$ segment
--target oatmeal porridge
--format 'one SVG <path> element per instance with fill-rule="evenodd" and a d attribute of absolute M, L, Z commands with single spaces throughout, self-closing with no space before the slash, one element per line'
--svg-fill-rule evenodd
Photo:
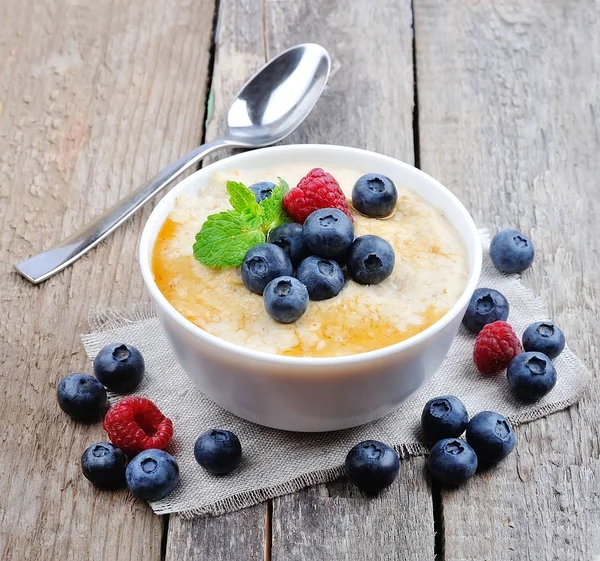
<path fill-rule="evenodd" d="M 368 218 L 353 211 L 355 235 L 374 234 L 388 241 L 395 250 L 395 264 L 392 275 L 377 285 L 363 286 L 349 279 L 341 292 L 332 299 L 311 302 L 305 314 L 296 322 L 289 324 L 278 323 L 265 312 L 262 297 L 247 290 L 241 279 L 239 269 L 212 269 L 195 260 L 192 251 L 196 233 L 200 230 L 207 216 L 230 208 L 225 187 L 226 180 L 240 181 L 247 185 L 264 180 L 276 182 L 279 175 L 293 187 L 312 166 L 299 165 L 269 170 L 243 170 L 216 174 L 195 194 L 184 194 L 179 197 L 159 233 L 153 250 L 152 269 L 157 286 L 171 305 L 190 321 L 210 333 L 232 343 L 264 352 L 292 356 L 326 357 L 356 354 L 392 345 L 419 333 L 441 318 L 458 300 L 467 283 L 468 267 L 466 251 L 458 235 L 442 213 L 410 190 L 397 183 L 398 198 L 394 215 L 385 219 Z M 355 181 L 367 170 L 327 169 L 337 180 L 349 199 Z"/>

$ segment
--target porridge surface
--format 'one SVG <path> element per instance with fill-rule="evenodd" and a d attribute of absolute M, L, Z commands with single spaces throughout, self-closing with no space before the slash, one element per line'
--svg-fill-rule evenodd
<path fill-rule="evenodd" d="M 152 266 L 156 283 L 169 302 L 185 317 L 203 329 L 232 343 L 270 353 L 294 356 L 337 356 L 361 353 L 394 344 L 420 332 L 442 317 L 458 300 L 467 282 L 468 268 L 466 251 L 456 232 L 440 211 L 397 182 L 398 200 L 395 215 L 383 221 L 354 214 L 356 235 L 375 234 L 385 239 L 395 248 L 396 260 L 393 274 L 378 285 L 362 286 L 349 279 L 343 290 L 333 299 L 309 303 L 307 312 L 294 324 L 281 324 L 270 318 L 264 308 L 262 297 L 248 291 L 242 283 L 238 269 L 221 270 L 208 268 L 194 259 L 192 249 L 196 235 L 208 215 L 230 209 L 225 186 L 227 180 L 240 181 L 248 185 L 261 180 L 277 181 L 279 175 L 293 187 L 313 166 L 302 165 L 279 168 L 274 171 L 235 170 L 217 174 L 196 194 L 180 196 L 159 234 L 153 251 Z M 354 182 L 361 174 L 374 170 L 325 169 L 335 177 L 349 199 Z"/>

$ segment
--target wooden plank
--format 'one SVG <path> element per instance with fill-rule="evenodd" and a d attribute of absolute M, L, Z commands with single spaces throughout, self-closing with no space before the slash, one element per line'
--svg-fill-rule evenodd
<path fill-rule="evenodd" d="M 324 45 L 331 54 L 333 65 L 329 86 L 308 121 L 289 138 L 289 142 L 317 142 L 361 147 L 397 157 L 412 163 L 414 159 L 413 136 L 413 80 L 410 2 L 404 1 L 378 0 L 376 9 L 361 0 L 346 0 L 334 2 L 282 2 L 266 0 L 266 40 L 269 56 L 293 44 L 311 41 Z M 419 560 L 432 559 L 434 552 L 434 528 L 431 492 L 424 471 L 423 457 L 404 460 L 397 482 L 388 490 L 375 499 L 368 499 L 344 480 L 275 499 L 273 503 L 272 560 L 276 561 L 311 560 L 385 560 L 396 558 Z"/>
<path fill-rule="evenodd" d="M 99 423 L 85 426 L 70 421 L 59 409 L 55 398 L 56 384 L 67 372 L 90 370 L 78 336 L 87 329 L 87 315 L 90 307 L 126 307 L 145 299 L 135 254 L 138 237 L 149 208 L 74 266 L 40 286 L 32 286 L 11 271 L 12 264 L 58 241 L 134 188 L 175 157 L 197 145 L 202 135 L 214 0 L 177 0 L 167 3 L 50 0 L 46 2 L 11 0 L 0 3 L 0 59 L 4 65 L 0 78 L 0 286 L 0 367 L 0 439 L 2 443 L 0 462 L 0 557 L 4 560 L 98 560 L 161 559 L 162 521 L 143 502 L 133 501 L 127 492 L 105 493 L 96 491 L 80 474 L 80 455 L 86 446 L 106 437 Z"/>
<path fill-rule="evenodd" d="M 255 0 L 220 0 L 215 36 L 215 59 L 210 92 L 210 111 L 207 116 L 206 131 L 207 141 L 225 137 L 227 133 L 226 115 L 235 96 L 246 80 L 256 72 L 267 60 L 263 34 L 263 3 Z M 204 166 L 240 151 L 233 149 L 231 150 L 221 150 L 203 161 Z"/>
<path fill-rule="evenodd" d="M 309 488 L 294 494 L 281 497 L 273 501 L 273 532 L 272 561 L 297 560 L 317 560 L 380 561 L 393 559 L 430 560 L 434 558 L 434 528 L 431 495 L 425 468 L 425 458 L 412 458 L 402 461 L 400 475 L 393 485 L 375 497 L 366 496 L 345 479 L 328 484 Z"/>
<path fill-rule="evenodd" d="M 476 2 L 425 0 L 415 3 L 421 162 L 423 169 L 447 184 L 468 205 L 478 223 L 497 229 L 513 226 L 531 234 L 537 248 L 536 264 L 523 275 L 524 283 L 550 303 L 551 315 L 565 331 L 570 344 L 592 369 L 600 360 L 595 327 L 600 319 L 600 244 L 597 234 L 600 134 L 600 104 L 597 93 L 600 53 L 594 46 L 600 31 L 600 4 L 594 0 L 579 0 L 566 4 L 560 0 L 480 0 Z M 600 468 L 598 434 L 600 423 L 600 391 L 595 384 L 576 407 L 518 429 L 517 451 L 493 471 L 478 476 L 463 489 L 442 495 L 446 560 L 594 559 L 600 552 Z"/>
<path fill-rule="evenodd" d="M 268 527 L 267 522 L 268 511 L 266 503 L 254 507 L 216 517 L 207 516 L 186 520 L 176 516 L 171 516 L 169 526 L 166 554 L 166 561 L 262 561 L 266 559 L 266 551 L 268 538 L 267 531 Z"/>
<path fill-rule="evenodd" d="M 413 132 L 413 82 L 411 13 L 410 0 L 378 0 L 376 10 L 371 3 L 358 0 L 334 0 L 315 2 L 297 2 L 266 0 L 265 26 L 266 30 L 265 44 L 270 57 L 287 47 L 304 42 L 317 42 L 328 50 L 332 58 L 332 70 L 328 86 L 319 102 L 304 124 L 287 139 L 287 143 L 316 143 L 339 144 L 372 150 L 414 163 Z"/>

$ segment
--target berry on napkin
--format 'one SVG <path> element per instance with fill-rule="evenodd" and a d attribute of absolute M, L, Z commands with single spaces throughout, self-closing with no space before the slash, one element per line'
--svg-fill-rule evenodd
<path fill-rule="evenodd" d="M 474 361 L 479 371 L 485 374 L 493 374 L 498 372 L 507 368 L 513 358 L 522 352 L 521 342 L 512 328 L 509 324 L 503 321 L 496 321 L 483 327 L 476 340 L 473 355 Z"/>
<path fill-rule="evenodd" d="M 134 455 L 144 450 L 153 449 L 165 449 L 173 437 L 173 426 L 171 420 L 164 416 L 155 404 L 150 400 L 143 397 L 131 396 L 125 398 L 110 409 L 104 420 L 104 428 L 107 432 L 111 442 L 129 455 Z"/>

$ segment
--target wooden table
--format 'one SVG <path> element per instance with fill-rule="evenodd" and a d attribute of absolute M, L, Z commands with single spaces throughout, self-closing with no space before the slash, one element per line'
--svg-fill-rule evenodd
<path fill-rule="evenodd" d="M 412 162 L 448 185 L 465 203 L 481 226 L 518 228 L 531 234 L 538 250 L 535 266 L 524 274 L 524 282 L 545 299 L 572 346 L 593 371 L 600 360 L 598 337 L 600 298 L 600 185 L 600 2 L 596 0 L 416 0 L 340 0 L 188 0 L 153 1 L 4 0 L 0 4 L 0 263 L 0 558 L 4 560 L 321 560 L 512 560 L 591 560 L 600 554 L 600 390 L 594 384 L 578 406 L 518 429 L 517 451 L 493 471 L 478 476 L 458 491 L 447 492 L 429 484 L 422 457 L 403 461 L 398 481 L 378 498 L 367 500 L 344 480 L 312 488 L 229 515 L 185 521 L 176 516 L 159 517 L 126 493 L 97 493 L 80 474 L 79 457 L 84 448 L 104 436 L 100 425 L 73 424 L 59 409 L 54 398 L 57 381 L 70 371 L 90 370 L 80 343 L 90 309 L 123 308 L 147 299 L 138 270 L 135 247 L 150 207 L 74 266 L 34 288 L 11 271 L 11 265 L 71 233 L 179 155 L 222 132 L 224 113 L 235 91 L 264 61 L 290 45 L 311 40 L 323 44 L 334 58 L 330 85 L 312 115 L 288 142 L 322 142 L 362 147 Z"/>

